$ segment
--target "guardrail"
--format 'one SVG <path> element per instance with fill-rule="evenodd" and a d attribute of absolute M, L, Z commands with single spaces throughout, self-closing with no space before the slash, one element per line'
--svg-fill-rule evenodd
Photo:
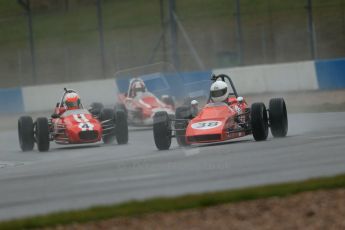
<path fill-rule="evenodd" d="M 210 78 L 211 74 L 225 73 L 231 76 L 238 89 L 240 94 L 272 92 L 283 92 L 313 90 L 334 89 L 345 88 L 345 59 L 335 59 L 337 60 L 310 61 L 269 65 L 264 65 L 244 67 L 217 69 L 210 71 L 174 73 L 154 73 L 142 76 L 149 90 L 159 96 L 166 94 L 174 96 L 177 100 L 181 100 L 186 97 L 195 97 L 208 96 L 209 88 L 211 83 Z M 98 101 L 108 105 L 115 104 L 118 92 L 127 92 L 130 76 L 114 79 L 80 82 L 75 83 L 34 86 L 20 88 L 0 89 L 0 113 L 18 113 L 48 110 L 52 110 L 55 104 L 60 97 L 63 87 L 73 88 L 79 92 L 85 105 Z"/>

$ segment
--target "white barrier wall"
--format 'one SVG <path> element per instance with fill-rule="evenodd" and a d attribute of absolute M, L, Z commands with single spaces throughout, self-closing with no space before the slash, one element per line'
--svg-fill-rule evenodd
<path fill-rule="evenodd" d="M 319 89 L 314 61 L 303 62 L 243 67 L 217 69 L 212 72 L 216 74 L 222 73 L 231 76 L 240 94 L 251 94 L 269 92 L 283 92 L 292 91 L 315 90 Z M 22 97 L 21 108 L 23 107 L 24 112 L 45 111 L 49 110 L 53 111 L 55 105 L 61 98 L 64 87 L 74 89 L 78 91 L 82 99 L 82 103 L 87 106 L 94 102 L 101 102 L 106 105 L 115 105 L 118 91 L 115 79 L 109 79 L 105 80 L 89 81 L 83 82 L 25 87 L 21 89 Z M 202 76 L 195 78 L 193 82 L 203 82 Z M 208 81 L 205 88 L 209 88 Z M 187 77 L 191 76 L 187 73 L 185 73 Z"/>
<path fill-rule="evenodd" d="M 218 74 L 226 74 L 231 77 L 240 93 L 247 94 L 253 93 L 274 92 L 289 91 L 312 90 L 318 89 L 318 85 L 314 62 L 312 61 L 302 62 L 282 64 L 264 65 L 246 67 L 242 67 L 219 69 L 213 70 L 213 73 Z"/>
<path fill-rule="evenodd" d="M 42 111 L 53 110 L 57 102 L 59 102 L 63 93 L 63 88 L 73 89 L 78 92 L 82 100 L 83 106 L 89 106 L 93 102 L 101 102 L 106 105 L 114 105 L 116 101 L 117 97 L 117 87 L 113 78 L 108 80 L 88 81 L 84 82 L 70 83 L 57 84 L 51 85 L 46 85 L 27 87 L 22 88 L 24 107 L 24 112 Z"/>

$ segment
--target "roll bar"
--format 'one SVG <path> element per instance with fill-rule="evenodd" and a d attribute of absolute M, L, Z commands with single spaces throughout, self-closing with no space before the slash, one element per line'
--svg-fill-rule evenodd
<path fill-rule="evenodd" d="M 70 89 L 64 88 L 64 92 L 61 98 L 59 105 L 60 109 L 63 105 L 63 100 L 66 94 L 69 93 L 77 93 L 78 95 L 77 91 L 76 91 L 72 89 Z"/>
<path fill-rule="evenodd" d="M 238 94 L 234 84 L 232 80 L 228 75 L 222 74 L 217 75 L 213 74 L 212 73 L 211 80 L 211 81 L 215 82 L 219 80 L 220 78 L 223 82 L 227 83 L 226 80 L 228 80 L 231 88 L 232 88 L 233 94 L 230 95 L 234 95 L 237 99 L 238 95 Z M 211 99 L 211 95 L 209 95 L 208 103 Z"/>

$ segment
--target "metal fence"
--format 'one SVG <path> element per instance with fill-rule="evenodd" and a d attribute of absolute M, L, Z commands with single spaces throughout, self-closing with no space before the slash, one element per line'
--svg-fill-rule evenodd
<path fill-rule="evenodd" d="M 287 1 L 277 0 L 132 0 L 125 1 L 105 0 L 29 0 L 20 1 L 2 1 L 12 3 L 0 3 L 0 66 L 0 88 L 28 85 L 88 80 L 113 77 L 116 71 L 161 61 L 170 62 L 182 71 L 189 71 L 234 66 L 239 66 L 318 59 L 345 57 L 345 0 L 291 0 Z M 30 10 L 32 18 L 32 46 L 30 46 L 29 19 L 28 10 L 17 2 L 22 2 L 24 6 L 30 3 Z"/>

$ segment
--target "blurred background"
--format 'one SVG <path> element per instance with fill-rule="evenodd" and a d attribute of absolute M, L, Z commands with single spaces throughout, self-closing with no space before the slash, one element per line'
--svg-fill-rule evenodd
<path fill-rule="evenodd" d="M 23 0 L 16 1 L 0 0 L 0 88 L 110 78 L 118 71 L 129 68 L 162 61 L 171 63 L 180 71 L 194 71 L 226 67 L 288 62 L 345 57 L 345 0 L 211 0 L 50 0 Z"/>

